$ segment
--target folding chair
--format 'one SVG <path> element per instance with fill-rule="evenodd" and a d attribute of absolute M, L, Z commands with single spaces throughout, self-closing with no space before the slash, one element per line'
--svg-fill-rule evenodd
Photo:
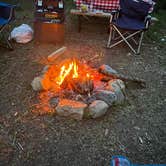
<path fill-rule="evenodd" d="M 3 38 L 5 40 L 5 44 L 8 46 L 2 45 L 3 46 L 9 48 L 10 50 L 14 50 L 13 49 L 11 42 L 8 39 L 9 30 L 8 30 L 10 23 L 14 20 L 15 16 L 14 11 L 15 6 L 13 5 L 2 2 L 0 2 L 0 34 Z"/>
<path fill-rule="evenodd" d="M 128 46 L 135 54 L 139 54 L 143 38 L 144 32 L 149 29 L 150 22 L 150 18 L 148 15 L 149 10 L 152 6 L 150 4 L 145 2 L 142 0 L 120 0 L 120 10 L 113 13 L 113 17 L 110 20 L 110 32 L 108 41 L 107 46 L 107 48 L 111 48 L 123 42 L 125 42 Z"/>

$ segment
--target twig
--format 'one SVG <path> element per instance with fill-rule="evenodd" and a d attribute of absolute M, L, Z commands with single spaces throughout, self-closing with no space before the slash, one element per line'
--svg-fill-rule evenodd
<path fill-rule="evenodd" d="M 24 148 L 22 146 L 18 141 L 17 144 L 19 146 L 22 151 L 24 151 Z"/>

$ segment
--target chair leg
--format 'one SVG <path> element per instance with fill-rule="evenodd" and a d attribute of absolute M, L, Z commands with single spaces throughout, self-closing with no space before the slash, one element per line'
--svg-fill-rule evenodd
<path fill-rule="evenodd" d="M 134 45 L 138 45 L 138 43 L 133 36 L 132 38 L 131 38 L 131 40 L 136 44 Z"/>
<path fill-rule="evenodd" d="M 10 41 L 5 37 L 5 39 L 9 49 L 12 50 L 13 50 L 13 47 Z"/>
<path fill-rule="evenodd" d="M 136 52 L 129 42 L 127 40 L 115 26 L 114 27 L 115 29 L 122 38 L 124 41 L 135 54 L 136 54 Z"/>
<path fill-rule="evenodd" d="M 121 36 L 117 37 L 116 39 L 122 38 L 122 39 L 113 44 L 108 47 L 108 48 L 112 48 L 117 45 L 123 42 L 125 42 Z M 139 33 L 138 31 L 134 33 L 129 35 L 130 36 L 125 37 L 126 40 L 134 36 Z M 120 30 L 119 33 L 121 33 Z M 124 35 L 122 34 L 121 34 L 122 36 Z"/>
<path fill-rule="evenodd" d="M 139 54 L 140 52 L 140 50 L 143 38 L 144 32 L 145 31 L 139 30 L 141 31 L 137 31 L 131 34 L 126 37 L 123 36 L 125 35 L 121 33 L 116 26 L 112 25 L 111 26 L 110 33 L 108 42 L 107 47 L 107 48 L 111 48 L 123 42 L 125 42 L 134 53 L 135 54 Z M 113 30 L 117 32 L 122 39 L 123 40 L 120 40 L 115 43 L 111 45 L 111 42 L 113 38 L 113 35 L 112 34 Z M 138 48 L 135 50 L 127 40 L 131 38 L 135 44 L 138 44 Z M 141 33 L 140 39 L 138 43 L 137 43 L 133 37 L 138 34 L 139 34 Z"/>
<path fill-rule="evenodd" d="M 114 40 L 116 36 L 116 33 L 113 27 L 112 30 L 112 40 Z"/>
<path fill-rule="evenodd" d="M 117 26 L 113 26 L 114 30 L 115 29 L 122 39 L 122 40 L 119 41 L 108 47 L 111 48 L 121 43 L 121 42 L 125 42 L 129 47 L 135 54 L 139 54 L 140 52 L 140 50 L 143 38 L 144 32 L 145 31 L 137 31 L 133 33 L 126 37 L 122 36 L 124 35 L 122 34 L 121 33 L 118 29 L 118 28 L 115 27 Z M 138 48 L 136 51 L 127 40 L 127 39 L 131 38 L 132 40 L 133 36 L 134 36 L 140 33 L 141 33 L 141 38 L 140 36 L 139 45 L 137 42 L 138 46 Z"/>
<path fill-rule="evenodd" d="M 140 38 L 138 47 L 137 52 L 138 55 L 140 52 L 141 47 L 144 34 L 144 31 L 142 31 Z"/>
<path fill-rule="evenodd" d="M 11 43 L 8 39 L 8 38 L 9 37 L 4 35 L 9 33 L 8 32 L 6 29 L 8 25 L 4 25 L 6 26 L 1 27 L 0 31 L 2 34 L 3 39 L 4 37 L 5 42 L 7 45 L 8 46 L 3 45 L 1 46 L 9 49 L 9 50 L 13 50 L 13 47 Z"/>
<path fill-rule="evenodd" d="M 112 38 L 113 28 L 111 24 L 110 28 L 109 39 L 108 40 L 107 47 L 109 47 L 112 40 Z"/>

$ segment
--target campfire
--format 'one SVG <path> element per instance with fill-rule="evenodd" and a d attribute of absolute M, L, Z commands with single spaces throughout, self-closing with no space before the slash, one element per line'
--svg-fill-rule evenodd
<path fill-rule="evenodd" d="M 91 68 L 87 65 L 82 63 L 76 59 L 72 58 L 73 59 L 67 59 L 57 66 L 58 65 L 53 65 L 49 67 L 49 69 L 45 73 L 43 77 L 41 82 L 43 89 L 57 92 L 61 91 L 65 89 L 68 90 L 72 90 L 80 94 L 89 94 L 93 91 L 94 85 L 97 81 L 98 80 L 100 80 L 101 76 L 96 70 Z"/>
<path fill-rule="evenodd" d="M 125 99 L 125 83 L 121 80 L 130 80 L 132 79 L 119 74 L 108 65 L 102 65 L 97 69 L 91 67 L 85 63 L 75 58 L 69 58 L 71 59 L 66 59 L 57 65 L 53 63 L 51 65 L 45 66 L 40 76 L 34 78 L 31 84 L 35 91 L 39 91 L 38 96 L 38 102 L 35 106 L 33 112 L 40 113 L 38 114 L 54 113 L 58 115 L 73 118 L 79 120 L 83 119 L 85 117 L 97 118 L 103 115 L 114 105 L 123 103 Z M 136 79 L 133 81 L 141 81 Z"/>

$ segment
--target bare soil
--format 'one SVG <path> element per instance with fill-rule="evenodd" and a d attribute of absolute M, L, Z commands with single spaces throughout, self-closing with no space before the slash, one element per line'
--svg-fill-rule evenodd
<path fill-rule="evenodd" d="M 159 163 L 161 164 L 166 163 L 166 131 L 165 86 L 166 82 L 165 77 L 165 62 L 166 47 L 154 41 L 148 41 L 144 40 L 141 53 L 140 55 L 135 55 L 124 45 L 111 49 L 104 49 L 108 39 L 107 27 L 108 20 L 92 20 L 92 23 L 84 22 L 81 33 L 77 33 L 77 21 L 75 17 L 67 17 L 66 24 L 65 45 L 68 49 L 68 56 L 76 56 L 87 61 L 92 66 L 97 67 L 104 63 L 110 65 L 119 72 L 127 75 L 145 79 L 146 81 L 146 88 L 141 88 L 137 85 L 131 84 L 127 84 L 127 101 L 123 105 L 111 108 L 109 112 L 101 118 L 93 120 L 91 119 L 80 121 L 76 121 L 69 119 L 59 117 L 55 115 L 49 115 L 39 116 L 31 112 L 36 101 L 37 93 L 33 91 L 30 85 L 34 77 L 37 76 L 45 65 L 47 56 L 61 46 L 57 45 L 47 44 L 35 44 L 33 41 L 27 44 L 14 44 L 15 49 L 11 52 L 0 47 L 0 85 L 1 89 L 0 96 L 0 165 L 5 166 L 27 166 L 40 165 L 44 166 L 53 165 L 70 165 L 74 166 L 101 165 L 109 165 L 112 156 L 117 155 L 123 155 L 127 157 L 134 163 L 147 164 Z M 16 24 L 25 23 L 32 25 L 33 19 L 24 10 L 24 15 L 20 14 Z M 90 61 L 88 60 L 97 55 L 100 55 Z M 61 57 L 58 59 L 61 60 L 68 57 Z M 166 32 L 163 27 L 162 31 Z"/>

